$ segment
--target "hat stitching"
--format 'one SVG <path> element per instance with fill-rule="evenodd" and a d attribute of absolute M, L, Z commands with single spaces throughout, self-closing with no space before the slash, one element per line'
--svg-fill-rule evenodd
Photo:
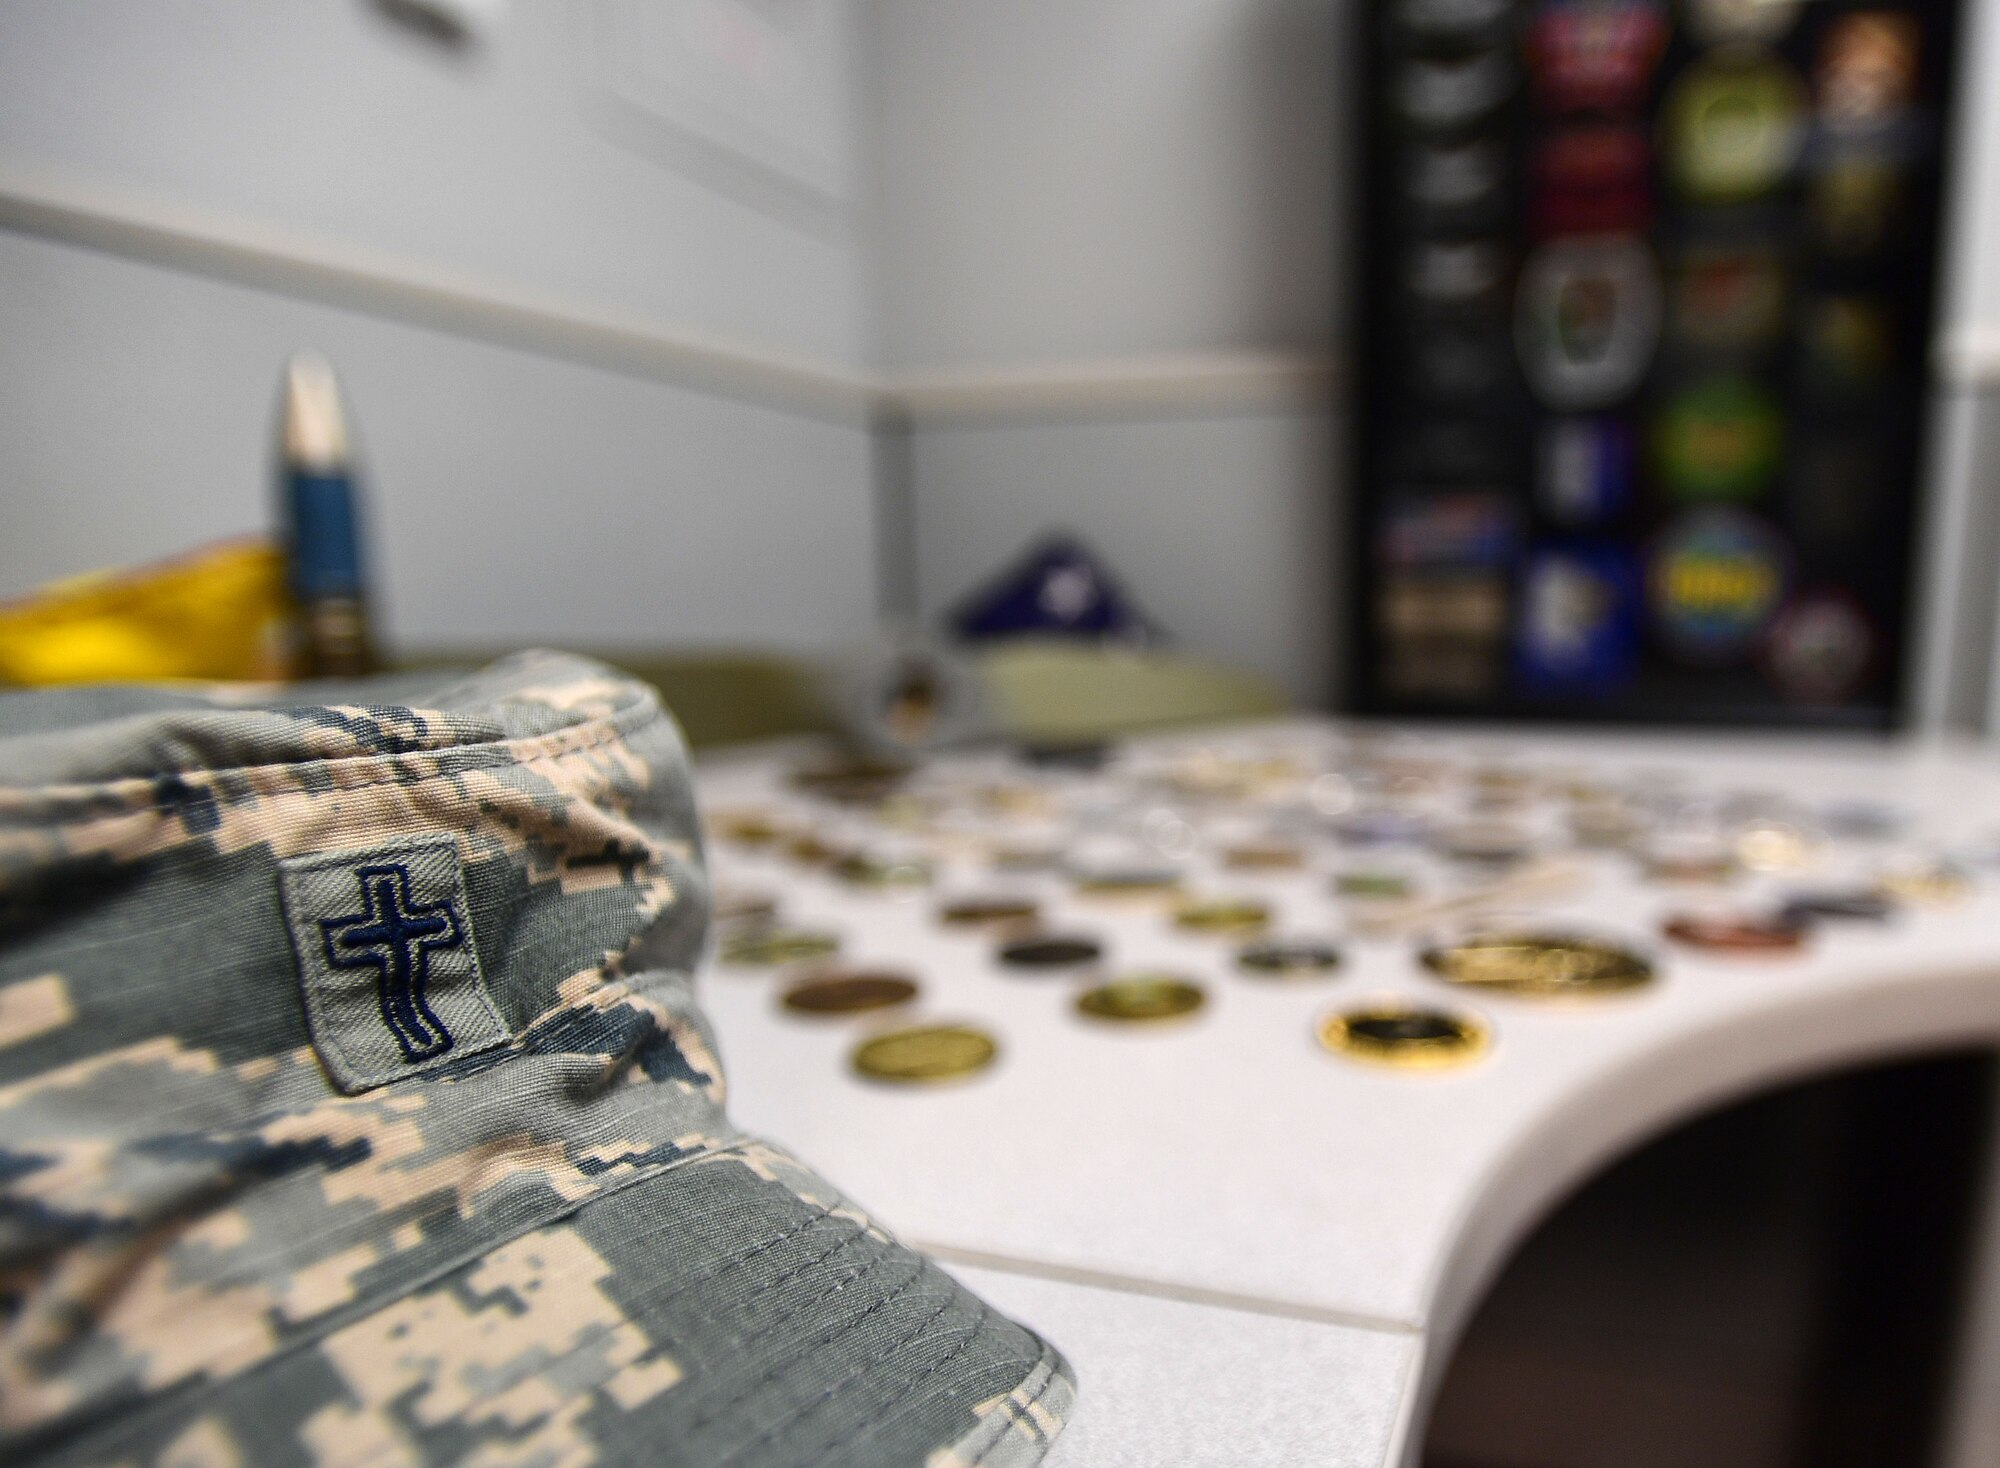
<path fill-rule="evenodd" d="M 280 791 L 249 790 L 220 792 L 231 805 L 280 793 L 321 794 L 300 782 L 308 771 L 328 776 L 345 767 L 388 765 L 382 773 L 362 779 L 332 782 L 332 793 L 346 793 L 393 783 L 413 787 L 450 782 L 469 772 L 516 767 L 530 768 L 567 759 L 668 722 L 663 710 L 653 704 L 624 712 L 620 717 L 518 741 L 497 741 L 408 755 L 358 755 L 234 766 L 191 768 L 173 772 L 182 777 L 291 776 L 291 788 Z M 121 777 L 101 782 L 80 781 L 32 787 L 0 786 L 0 814 L 31 813 L 38 808 L 86 796 L 122 800 L 128 810 L 160 805 L 155 788 L 158 775 Z M 425 771 L 407 765 L 449 754 L 461 756 L 454 769 Z M 179 791 L 162 813 L 177 813 L 189 796 Z M 625 715 L 645 713 L 628 724 Z"/>
<path fill-rule="evenodd" d="M 870 1317 L 894 1303 L 915 1286 L 924 1273 L 927 1262 L 921 1256 L 911 1255 L 915 1266 L 907 1279 L 851 1320 L 835 1327 L 773 1363 L 755 1380 L 742 1387 L 725 1402 L 711 1406 L 689 1424 L 688 1431 L 697 1430 L 738 1406 L 751 1395 L 791 1368 L 804 1356 L 821 1349 L 833 1340 L 860 1328 Z M 866 1266 L 845 1276 L 804 1304 L 803 1309 L 816 1306 L 879 1270 L 897 1255 L 885 1251 Z M 748 1298 L 753 1300 L 762 1295 L 760 1291 Z"/>
<path fill-rule="evenodd" d="M 864 1415 L 864 1423 L 871 1423 L 915 1392 L 927 1381 L 962 1355 L 980 1335 L 992 1313 L 984 1301 L 979 1301 L 975 1317 L 959 1343 Z M 833 1386 L 822 1390 L 820 1402 L 830 1400 L 838 1390 L 864 1378 L 868 1372 L 890 1360 L 894 1355 L 922 1335 L 956 1303 L 956 1293 L 948 1293 L 944 1303 L 913 1330 L 889 1345 Z M 827 1450 L 855 1442 L 858 1433 L 843 1439 L 839 1436 L 823 1440 L 810 1451 L 809 1460 L 815 1460 Z M 778 1429 L 774 1428 L 759 1439 L 760 1443 L 769 1439 Z"/>

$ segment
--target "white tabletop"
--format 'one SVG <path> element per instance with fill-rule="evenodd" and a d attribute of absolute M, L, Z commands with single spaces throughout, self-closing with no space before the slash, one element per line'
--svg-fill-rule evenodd
<path fill-rule="evenodd" d="M 1322 981 L 1262 982 L 1234 969 L 1234 943 L 1175 930 L 1161 904 L 1082 900 L 1061 876 L 995 877 L 973 846 L 881 832 L 805 802 L 785 785 L 783 755 L 708 763 L 701 786 L 709 810 L 754 807 L 842 839 L 921 843 L 944 855 L 936 887 L 900 898 L 858 890 L 776 854 L 716 845 L 717 882 L 778 892 L 786 918 L 841 931 L 846 961 L 908 970 L 925 988 L 912 1018 L 966 1019 L 992 1030 L 1004 1048 L 995 1068 L 960 1086 L 899 1091 L 855 1078 L 845 1059 L 863 1023 L 807 1020 L 779 1009 L 772 974 L 713 967 L 706 980 L 741 1123 L 790 1144 L 909 1239 L 964 1267 L 998 1303 L 1042 1314 L 1083 1373 L 1091 1463 L 1114 1462 L 1134 1402 L 1092 1384 L 1093 1369 L 1229 1433 L 1251 1432 L 1251 1415 L 1189 1397 L 1167 1347 L 1146 1348 L 1147 1321 L 1198 1320 L 1280 1374 L 1308 1357 L 1384 1400 L 1349 1412 L 1345 1386 L 1305 1428 L 1311 1443 L 1258 1437 L 1269 1461 L 1390 1462 L 1412 1447 L 1393 1425 L 1419 1413 L 1453 1336 L 1505 1254 L 1553 1199 L 1612 1155 L 1718 1101 L 1837 1065 L 1953 1043 L 2000 1041 L 2000 874 L 1986 869 L 1960 904 L 1816 932 L 1803 956 L 1778 959 L 1696 953 L 1660 940 L 1661 916 L 1691 905 L 1764 902 L 1791 888 L 1856 883 L 1906 854 L 1984 857 L 2000 821 L 2000 768 L 1973 752 L 1824 741 L 1647 739 L 1495 733 L 1444 736 L 1426 745 L 1458 770 L 1502 758 L 1553 780 L 1678 779 L 1688 790 L 1792 797 L 1812 813 L 1845 799 L 1892 803 L 1910 814 L 1896 841 L 1831 841 L 1813 871 L 1745 877 L 1707 893 L 1647 883 L 1622 853 L 1582 857 L 1583 886 L 1533 913 L 1538 924 L 1608 936 L 1654 956 L 1660 977 L 1641 992 L 1570 1004 L 1462 993 L 1424 972 L 1411 939 L 1342 937 L 1347 913 L 1328 885 L 1332 870 L 1396 859 L 1432 885 L 1450 880 L 1434 857 L 1361 854 L 1337 846 L 1294 801 L 1265 809 L 1311 838 L 1308 870 L 1273 874 L 1221 870 L 1214 852 L 1247 818 L 1166 794 L 1100 802 L 1122 775 L 1049 779 L 1098 846 L 1121 842 L 1157 806 L 1193 830 L 1197 848 L 1184 857 L 1190 890 L 1260 895 L 1277 907 L 1281 933 L 1337 938 L 1346 963 Z M 1053 924 L 1102 939 L 1108 971 L 1171 970 L 1203 984 L 1209 1003 L 1186 1023 L 1115 1028 L 1074 1013 L 1079 978 L 1020 975 L 996 964 L 991 936 L 943 928 L 934 916 L 940 896 L 995 889 L 1038 896 Z M 1374 1069 L 1324 1051 L 1314 1021 L 1331 1009 L 1382 993 L 1478 1012 L 1494 1027 L 1494 1050 L 1469 1068 L 1425 1074 Z M 1134 760 L 1157 765 L 1200 745 L 1238 758 L 1280 753 L 1306 769 L 1340 758 L 1329 726 L 1298 721 L 1142 745 Z M 948 759 L 923 777 L 944 786 L 1020 776 L 997 756 Z"/>

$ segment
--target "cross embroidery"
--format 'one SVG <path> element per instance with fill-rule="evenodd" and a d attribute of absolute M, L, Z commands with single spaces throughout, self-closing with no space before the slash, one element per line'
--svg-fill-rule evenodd
<path fill-rule="evenodd" d="M 455 949 L 463 942 L 463 926 L 451 900 L 422 905 L 412 901 L 409 869 L 400 863 L 364 866 L 355 872 L 361 892 L 362 911 L 340 918 L 319 920 L 328 962 L 338 969 L 374 968 L 381 1015 L 409 1062 L 416 1063 L 439 1056 L 452 1048 L 454 1038 L 425 1001 L 430 953 Z"/>

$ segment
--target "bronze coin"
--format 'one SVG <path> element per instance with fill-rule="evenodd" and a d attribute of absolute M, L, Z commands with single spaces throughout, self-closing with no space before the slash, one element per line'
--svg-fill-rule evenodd
<path fill-rule="evenodd" d="M 999 952 L 999 960 L 1009 967 L 1033 969 L 1071 968 L 1094 962 L 1102 956 L 1102 946 L 1094 940 L 1075 936 L 1038 936 L 1021 939 L 1004 945 Z"/>
<path fill-rule="evenodd" d="M 1106 898 L 1131 897 L 1154 897 L 1168 895 L 1179 889 L 1180 875 L 1176 869 L 1142 867 L 1130 869 L 1095 871 L 1076 878 L 1076 889 L 1079 895 Z"/>
<path fill-rule="evenodd" d="M 844 970 L 815 976 L 796 983 L 783 993 L 782 1004 L 795 1012 L 819 1015 L 845 1014 L 891 1007 L 912 1000 L 918 992 L 917 982 L 903 975 L 886 971 Z"/>
<path fill-rule="evenodd" d="M 990 898 L 974 898 L 952 900 L 939 909 L 940 920 L 950 926 L 980 926 L 1033 921 L 1039 913 L 1039 904 L 1032 900 L 996 897 Z"/>
<path fill-rule="evenodd" d="M 1272 841 L 1243 843 L 1227 848 L 1223 854 L 1224 864 L 1231 869 L 1257 871 L 1262 870 L 1296 870 L 1305 864 L 1305 852 L 1301 847 L 1288 843 Z"/>
<path fill-rule="evenodd" d="M 1775 956 L 1796 951 L 1802 946 L 1805 930 L 1801 925 L 1782 916 L 1682 914 L 1665 920 L 1662 928 L 1667 937 L 1685 945 L 1714 951 Z"/>

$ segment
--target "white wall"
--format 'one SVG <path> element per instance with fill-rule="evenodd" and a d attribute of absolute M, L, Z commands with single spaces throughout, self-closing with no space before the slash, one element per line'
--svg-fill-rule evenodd
<path fill-rule="evenodd" d="M 871 332 L 855 183 L 854 17 L 848 0 L 800 0 L 777 11 L 749 0 L 515 0 L 472 45 L 446 45 L 392 21 L 374 0 L 13 0 L 0 11 L 0 214 L 15 230 L 0 233 L 0 463 L 7 475 L 7 533 L 0 536 L 0 596 L 91 567 L 161 556 L 209 537 L 267 528 L 274 391 L 284 357 L 303 344 L 327 350 L 342 373 L 364 445 L 391 633 L 405 647 L 535 640 L 816 645 L 858 635 L 873 622 L 877 573 L 871 437 L 860 383 Z M 733 75 L 690 88 L 660 21 L 818 25 L 788 62 L 780 108 Z"/>
<path fill-rule="evenodd" d="M 936 615 L 1046 527 L 1067 526 L 1091 540 L 1185 649 L 1268 672 L 1309 704 L 1328 697 L 1333 621 L 1331 386 L 1310 371 L 1334 341 L 1344 232 L 1336 229 L 1341 11 L 1325 0 L 875 0 L 868 10 L 869 85 L 880 152 L 878 251 L 885 359 L 914 388 L 910 456 L 919 610 Z M 948 412 L 928 411 L 931 385 L 952 388 Z"/>
<path fill-rule="evenodd" d="M 389 633 L 401 644 L 428 648 L 564 641 L 601 647 L 719 644 L 813 647 L 863 634 L 875 612 L 871 448 L 866 429 L 694 393 L 653 381 L 286 298 L 51 242 L 0 234 L 0 462 L 7 476 L 0 587 L 25 588 L 52 574 L 133 561 L 272 523 L 270 462 L 277 365 L 301 341 L 317 344 L 341 366 L 361 440 L 372 541 Z"/>
<path fill-rule="evenodd" d="M 878 0 L 872 9 L 873 95 L 881 156 L 882 307 L 888 364 L 904 370 L 1008 367 L 1142 354 L 1245 349 L 1323 350 L 1333 323 L 1341 234 L 1334 229 L 1336 18 L 1345 6 L 1314 0 Z"/>

